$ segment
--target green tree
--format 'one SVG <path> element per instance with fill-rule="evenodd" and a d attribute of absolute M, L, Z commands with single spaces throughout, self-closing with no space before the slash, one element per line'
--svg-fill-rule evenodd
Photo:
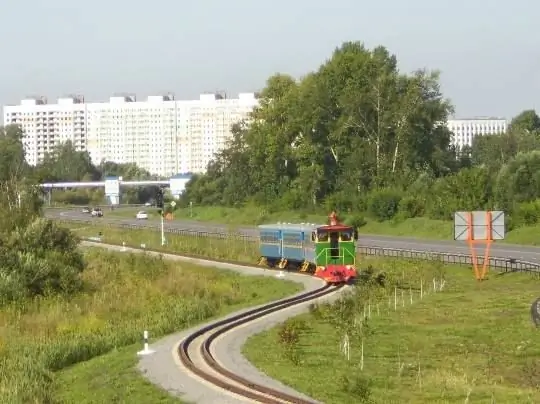
<path fill-rule="evenodd" d="M 52 152 L 46 155 L 43 161 L 38 167 L 42 174 L 43 180 L 48 181 L 68 182 L 81 181 L 94 181 L 99 179 L 100 173 L 92 163 L 89 153 L 86 151 L 77 151 L 71 140 L 57 145 Z"/>
<path fill-rule="evenodd" d="M 24 179 L 30 172 L 30 168 L 25 160 L 25 155 L 24 146 L 22 141 L 23 137 L 23 132 L 19 126 L 11 125 L 0 129 L 0 182 Z"/>
<path fill-rule="evenodd" d="M 253 111 L 249 121 L 235 127 L 233 139 L 225 150 L 217 155 L 207 174 L 196 178 L 188 185 L 187 197 L 198 202 L 217 200 L 230 206 L 253 201 L 266 204 L 279 204 L 283 208 L 317 208 L 326 199 L 345 206 L 353 206 L 365 193 L 377 188 L 389 186 L 407 187 L 415 178 L 418 171 L 429 171 L 438 176 L 454 172 L 458 167 L 454 151 L 450 146 L 450 134 L 444 123 L 452 110 L 450 103 L 440 93 L 437 72 L 418 71 L 410 75 L 401 74 L 397 68 L 397 59 L 382 46 L 371 50 L 358 42 L 347 42 L 335 50 L 330 59 L 300 81 L 280 74 L 269 77 L 266 87 L 260 94 L 260 106 Z"/>
<path fill-rule="evenodd" d="M 522 112 L 513 118 L 509 126 L 509 132 L 518 132 L 533 133 L 535 132 L 540 135 L 540 118 L 536 112 L 537 111 L 530 109 L 532 110 L 526 110 Z"/>

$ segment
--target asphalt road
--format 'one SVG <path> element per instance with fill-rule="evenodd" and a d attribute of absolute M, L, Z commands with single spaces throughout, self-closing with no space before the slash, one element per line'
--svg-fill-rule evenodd
<path fill-rule="evenodd" d="M 470 248 L 465 242 L 422 239 L 410 237 L 405 237 L 359 234 L 359 244 L 364 246 L 414 250 L 420 251 L 470 255 Z M 68 210 L 50 209 L 45 212 L 47 217 L 60 219 L 93 220 L 109 223 L 144 225 L 159 228 L 160 224 L 159 220 L 139 220 L 127 218 L 108 218 L 106 209 L 103 218 L 93 218 L 77 209 Z M 540 247 L 523 246 L 498 242 L 494 242 L 491 248 L 490 256 L 500 258 L 514 259 L 540 263 Z M 186 220 L 165 221 L 165 227 L 186 230 L 209 232 L 225 232 L 231 229 L 231 226 L 227 225 Z M 235 231 L 246 235 L 257 236 L 258 232 L 256 226 L 233 227 Z M 480 246 L 477 250 L 478 254 L 483 256 L 484 248 Z"/>

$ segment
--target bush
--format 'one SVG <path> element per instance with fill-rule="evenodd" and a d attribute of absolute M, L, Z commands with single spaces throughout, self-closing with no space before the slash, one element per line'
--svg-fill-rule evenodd
<path fill-rule="evenodd" d="M 0 290 L 5 292 L 1 294 L 2 304 L 24 297 L 61 293 L 69 294 L 79 290 L 82 284 L 79 275 L 84 270 L 85 265 L 82 255 L 77 247 L 78 239 L 67 229 L 61 227 L 49 220 L 41 218 L 37 218 L 24 229 L 14 231 L 5 237 L 0 248 L 0 259 L 3 264 L 0 270 Z"/>
<path fill-rule="evenodd" d="M 349 395 L 354 397 L 360 403 L 371 403 L 371 382 L 363 376 L 353 373 L 348 373 L 342 376 L 341 381 L 342 390 Z"/>
<path fill-rule="evenodd" d="M 370 197 L 368 204 L 369 210 L 371 214 L 375 219 L 379 221 L 383 221 L 391 219 L 398 213 L 399 205 L 401 199 L 401 195 L 394 191 L 390 190 L 381 190 L 373 193 Z"/>
<path fill-rule="evenodd" d="M 533 225 L 537 224 L 540 220 L 540 200 L 530 202 L 526 202 L 516 205 L 513 212 L 512 217 L 512 221 L 511 223 L 512 227 L 527 226 Z"/>
<path fill-rule="evenodd" d="M 354 215 L 350 217 L 348 217 L 345 221 L 345 223 L 354 228 L 357 229 L 361 228 L 361 227 L 366 225 L 367 223 L 366 219 L 361 215 Z"/>
<path fill-rule="evenodd" d="M 399 215 L 403 218 L 407 219 L 408 218 L 420 217 L 424 215 L 425 211 L 425 206 L 424 201 L 416 197 L 412 196 L 407 196 L 400 200 L 399 205 Z"/>

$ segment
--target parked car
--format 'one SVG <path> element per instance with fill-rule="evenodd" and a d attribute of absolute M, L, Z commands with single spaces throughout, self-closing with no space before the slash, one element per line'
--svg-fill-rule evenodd
<path fill-rule="evenodd" d="M 91 211 L 89 207 L 85 207 L 82 209 L 82 213 L 87 214 L 91 213 Z"/>
<path fill-rule="evenodd" d="M 147 207 L 151 207 L 152 206 L 152 202 L 146 202 L 145 205 Z"/>
<path fill-rule="evenodd" d="M 139 220 L 144 220 L 148 219 L 148 215 L 147 212 L 143 211 L 139 211 L 136 215 L 136 219 Z"/>
<path fill-rule="evenodd" d="M 94 217 L 101 217 L 103 216 L 103 212 L 102 212 L 101 208 L 94 208 L 91 213 L 91 216 Z"/>

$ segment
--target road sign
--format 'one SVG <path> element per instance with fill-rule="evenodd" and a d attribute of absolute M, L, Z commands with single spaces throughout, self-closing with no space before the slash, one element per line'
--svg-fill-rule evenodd
<path fill-rule="evenodd" d="M 480 281 L 485 279 L 488 269 L 490 260 L 489 259 L 490 248 L 493 241 L 504 239 L 505 235 L 505 221 L 504 212 L 500 211 L 473 211 L 469 212 L 462 211 L 454 213 L 454 240 L 467 241 L 471 250 L 472 263 L 475 273 L 476 279 Z M 481 264 L 482 270 L 479 269 L 480 264 L 476 247 L 478 243 L 485 243 L 484 258 Z"/>
<path fill-rule="evenodd" d="M 117 177 L 106 177 L 105 182 L 105 194 L 111 205 L 115 205 L 119 204 L 120 188 L 120 179 Z"/>
<path fill-rule="evenodd" d="M 169 204 L 174 208 L 176 206 L 176 202 L 174 201 L 173 201 Z"/>
<path fill-rule="evenodd" d="M 501 240 L 505 238 L 505 216 L 503 211 L 475 211 L 469 212 L 462 211 L 454 213 L 454 239 L 459 241 L 474 240 Z"/>

